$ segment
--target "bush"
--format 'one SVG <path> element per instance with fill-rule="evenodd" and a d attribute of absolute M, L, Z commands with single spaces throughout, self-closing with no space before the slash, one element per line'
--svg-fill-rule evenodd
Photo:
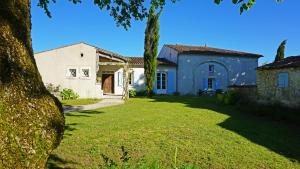
<path fill-rule="evenodd" d="M 147 91 L 143 90 L 138 91 L 136 92 L 136 96 L 147 96 Z"/>
<path fill-rule="evenodd" d="M 240 95 L 239 94 L 238 92 L 233 90 L 228 90 L 230 91 L 227 91 L 224 97 L 223 102 L 224 103 L 228 105 L 231 105 L 236 104 L 239 100 Z"/>
<path fill-rule="evenodd" d="M 216 92 L 216 94 L 224 94 L 224 91 L 221 89 L 217 89 Z"/>
<path fill-rule="evenodd" d="M 225 98 L 224 94 L 218 93 L 217 92 L 216 97 L 218 102 L 220 103 L 224 103 L 224 96 Z"/>
<path fill-rule="evenodd" d="M 180 96 L 180 93 L 178 92 L 174 92 L 173 95 L 176 96 Z"/>
<path fill-rule="evenodd" d="M 239 102 L 240 102 L 241 98 L 239 97 L 241 96 L 239 92 L 233 90 L 229 90 L 225 93 L 219 91 L 217 92 L 216 93 L 217 102 L 222 103 L 228 105 L 233 105 Z"/>
<path fill-rule="evenodd" d="M 136 94 L 135 90 L 129 90 L 129 97 L 135 97 L 136 95 Z"/>
<path fill-rule="evenodd" d="M 205 93 L 205 91 L 201 89 L 199 89 L 198 94 L 198 96 L 203 96 Z"/>
<path fill-rule="evenodd" d="M 64 89 L 60 92 L 60 96 L 62 100 L 74 100 L 79 98 L 79 95 L 76 93 L 71 89 Z"/>

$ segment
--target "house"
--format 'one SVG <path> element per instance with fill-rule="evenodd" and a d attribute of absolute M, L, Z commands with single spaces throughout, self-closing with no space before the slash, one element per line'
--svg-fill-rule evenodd
<path fill-rule="evenodd" d="M 37 53 L 34 56 L 43 81 L 45 85 L 51 84 L 65 88 L 73 89 L 82 98 L 101 98 L 105 94 L 109 94 L 122 95 L 123 93 L 124 79 L 123 81 L 124 73 L 124 66 L 129 65 L 129 88 L 137 90 L 145 90 L 144 70 L 143 65 L 144 61 L 142 57 L 125 57 L 115 53 L 84 43 L 77 43 Z M 166 82 L 168 81 L 169 88 L 161 93 L 174 93 L 175 89 L 171 87 L 176 82 L 166 78 L 168 73 L 170 79 L 175 73 L 176 69 L 176 64 L 162 58 L 157 61 L 158 64 L 157 69 L 161 76 L 160 81 L 162 89 L 166 89 Z"/>
<path fill-rule="evenodd" d="M 195 95 L 201 90 L 206 91 L 214 91 L 218 89 L 227 90 L 228 86 L 239 86 L 256 85 L 256 75 L 255 71 L 258 66 L 258 60 L 261 56 L 261 55 L 237 51 L 214 48 L 203 46 L 171 45 L 164 45 L 158 56 L 159 58 L 163 58 L 177 64 L 175 80 L 176 82 L 175 86 L 177 92 L 184 95 L 188 94 Z"/>
<path fill-rule="evenodd" d="M 280 103 L 292 107 L 300 107 L 300 56 L 292 56 L 284 59 L 280 61 L 275 62 L 262 66 L 257 69 L 257 87 L 258 99 L 263 102 L 272 103 Z"/>
<path fill-rule="evenodd" d="M 84 43 L 79 43 L 62 47 L 42 52 L 35 54 L 36 63 L 44 83 L 47 84 L 59 85 L 63 88 L 68 88 L 72 89 L 79 94 L 81 98 L 100 98 L 105 94 L 123 95 L 125 83 L 125 69 L 129 74 L 128 79 L 129 88 L 138 91 L 145 90 L 144 68 L 144 61 L 142 57 L 126 57 L 116 53 L 99 48 L 95 46 Z M 164 45 L 158 56 L 155 86 L 155 93 L 160 94 L 172 94 L 175 92 L 182 94 L 188 94 L 195 95 L 201 90 L 214 91 L 218 89 L 226 90 L 229 85 L 256 85 L 256 75 L 255 71 L 258 65 L 258 59 L 261 55 L 221 49 L 206 47 L 178 45 Z"/>

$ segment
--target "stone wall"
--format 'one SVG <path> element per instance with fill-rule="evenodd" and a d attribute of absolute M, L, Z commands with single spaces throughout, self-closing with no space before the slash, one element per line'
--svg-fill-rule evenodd
<path fill-rule="evenodd" d="M 257 87 L 258 99 L 260 102 L 267 103 L 276 103 L 280 102 L 280 103 L 290 107 L 299 107 L 300 105 L 300 68 L 287 68 L 283 69 L 261 70 L 257 70 Z M 289 75 L 289 84 L 287 88 L 279 88 L 278 85 L 278 74 L 280 73 L 288 73 Z"/>

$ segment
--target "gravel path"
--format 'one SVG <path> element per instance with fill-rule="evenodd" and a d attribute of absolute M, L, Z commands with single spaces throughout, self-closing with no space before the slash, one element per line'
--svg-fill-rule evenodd
<path fill-rule="evenodd" d="M 116 105 L 124 104 L 124 100 L 116 98 L 113 98 L 109 99 L 104 99 L 97 103 L 89 105 L 73 106 L 64 106 L 64 113 L 68 113 L 72 112 L 88 110 L 92 110 L 105 107 Z"/>

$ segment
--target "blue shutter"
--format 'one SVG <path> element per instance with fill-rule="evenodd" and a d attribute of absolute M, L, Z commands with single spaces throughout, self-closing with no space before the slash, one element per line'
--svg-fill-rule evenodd
<path fill-rule="evenodd" d="M 214 90 L 218 89 L 216 87 L 217 79 L 216 79 L 214 80 L 213 81 L 213 90 Z"/>
<path fill-rule="evenodd" d="M 220 89 L 220 79 L 216 78 L 215 81 L 215 88 L 216 90 Z"/>
<path fill-rule="evenodd" d="M 167 80 L 168 78 L 167 83 L 167 94 L 173 94 L 175 91 L 175 73 L 170 71 L 169 71 L 167 75 Z"/>
<path fill-rule="evenodd" d="M 278 87 L 284 88 L 288 87 L 288 73 L 279 73 L 278 78 Z"/>
<path fill-rule="evenodd" d="M 205 92 L 208 88 L 208 79 L 207 78 L 203 78 L 203 89 Z"/>
<path fill-rule="evenodd" d="M 155 77 L 154 86 L 154 93 L 157 94 L 157 73 L 155 73 Z"/>

